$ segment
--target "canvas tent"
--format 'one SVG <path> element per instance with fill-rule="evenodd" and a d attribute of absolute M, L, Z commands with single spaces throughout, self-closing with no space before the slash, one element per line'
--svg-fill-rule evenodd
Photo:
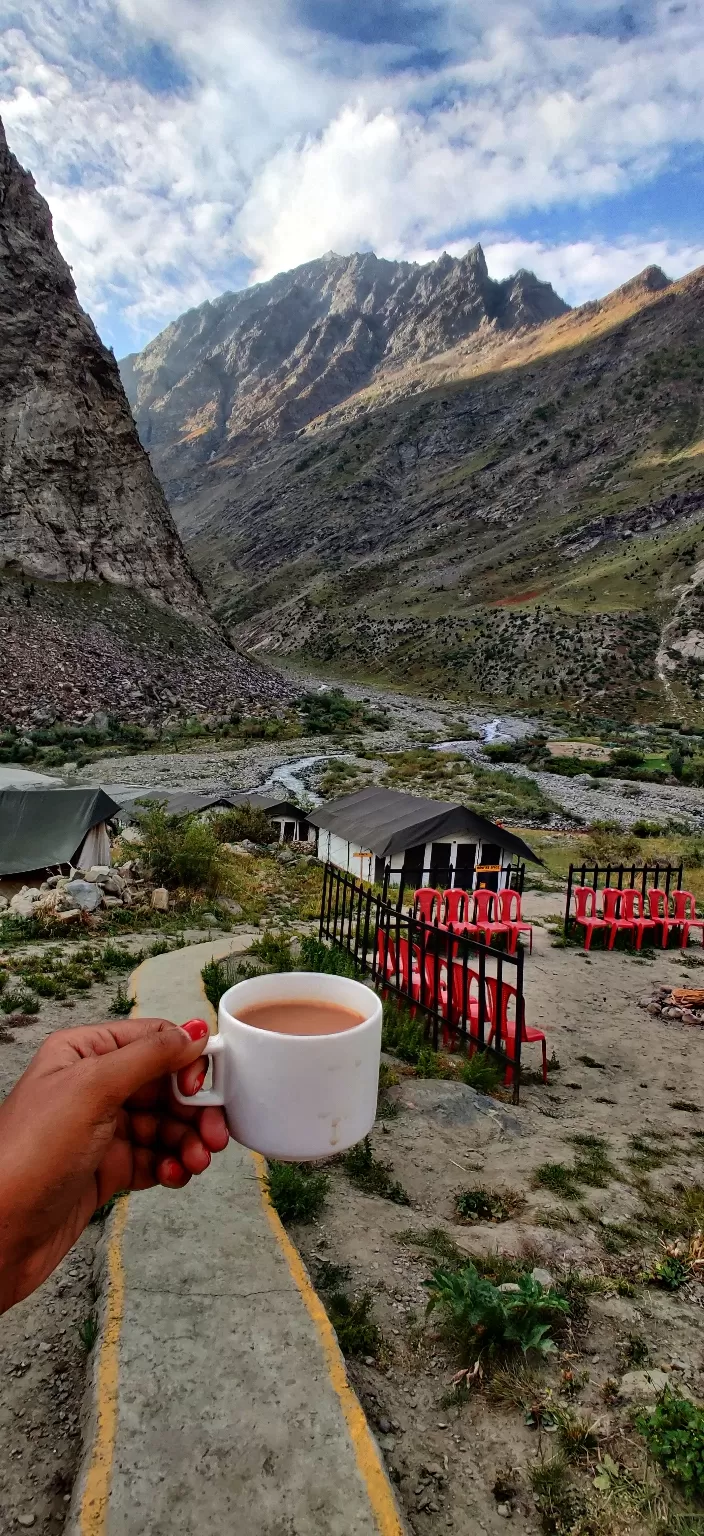
<path fill-rule="evenodd" d="M 318 857 L 367 880 L 383 881 L 387 867 L 391 884 L 411 886 L 456 884 L 471 889 L 481 885 L 500 890 L 508 883 L 513 860 L 541 862 L 522 839 L 460 804 L 431 800 L 372 785 L 356 793 L 328 803 L 309 813 L 308 820 L 319 828 Z"/>
<path fill-rule="evenodd" d="M 57 789 L 8 789 L 0 792 L 0 875 L 20 874 L 70 862 L 76 867 L 88 867 L 88 863 L 105 862 L 104 858 L 96 859 L 96 853 L 109 853 L 106 824 L 119 810 L 118 804 L 98 788 Z"/>
<path fill-rule="evenodd" d="M 275 794 L 267 795 L 251 791 L 213 791 L 209 793 L 181 790 L 162 790 L 157 788 L 136 792 L 130 788 L 128 799 L 118 792 L 117 797 L 120 801 L 120 817 L 122 821 L 137 820 L 145 801 L 165 804 L 168 814 L 198 813 L 221 808 L 233 808 L 247 804 L 266 813 L 278 831 L 279 841 L 305 841 L 310 834 L 305 813 L 293 803 Z"/>

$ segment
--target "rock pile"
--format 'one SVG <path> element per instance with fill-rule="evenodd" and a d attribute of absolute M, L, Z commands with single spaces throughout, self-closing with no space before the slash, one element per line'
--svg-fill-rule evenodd
<path fill-rule="evenodd" d="M 642 996 L 639 1000 L 639 1006 L 654 1016 L 659 1016 L 669 1021 L 704 1027 L 704 988 L 673 988 L 666 986 L 659 986 L 650 994 Z"/>
<path fill-rule="evenodd" d="M 105 866 L 95 866 L 86 871 L 73 870 L 69 876 L 52 875 L 38 887 L 24 887 L 9 900 L 0 896 L 0 906 L 13 915 L 24 918 L 38 918 L 66 924 L 81 919 L 81 914 L 93 914 L 116 907 L 129 907 L 149 902 L 157 910 L 168 910 L 168 893 L 162 889 L 152 890 L 139 875 L 139 866 L 133 861 L 116 868 Z"/>

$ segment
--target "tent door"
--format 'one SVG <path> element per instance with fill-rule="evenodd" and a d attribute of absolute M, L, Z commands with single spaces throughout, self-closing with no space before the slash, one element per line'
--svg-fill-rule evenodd
<path fill-rule="evenodd" d="M 474 881 L 474 873 L 476 861 L 476 853 L 477 849 L 475 844 L 458 844 L 455 868 L 454 886 L 472 891 Z"/>
<path fill-rule="evenodd" d="M 430 875 L 430 885 L 442 889 L 449 887 L 451 875 L 451 843 L 432 843 Z"/>

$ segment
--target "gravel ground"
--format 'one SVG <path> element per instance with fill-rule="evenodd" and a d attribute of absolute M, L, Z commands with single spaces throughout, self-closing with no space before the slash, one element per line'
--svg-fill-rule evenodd
<path fill-rule="evenodd" d="M 196 747 L 181 753 L 154 753 L 106 758 L 76 773 L 71 783 L 100 783 L 110 792 L 111 787 L 188 788 L 203 791 L 225 788 L 256 791 L 277 784 L 291 794 L 314 794 L 320 762 L 330 757 L 352 755 L 322 736 L 314 736 L 286 742 L 258 742 L 239 750 Z M 593 781 L 585 774 L 572 779 L 509 764 L 500 766 L 515 776 L 532 778 L 553 801 L 585 826 L 597 819 L 610 819 L 626 827 L 643 818 L 665 824 L 671 819 L 685 821 L 695 830 L 704 829 L 704 791 L 675 785 L 643 785 L 616 779 Z M 481 741 L 450 740 L 450 729 L 479 730 L 487 740 L 515 740 L 545 726 L 532 718 L 467 710 L 459 706 L 365 686 L 345 684 L 345 692 L 351 697 L 387 708 L 391 719 L 388 731 L 359 734 L 367 747 L 387 751 L 401 750 L 418 744 L 419 733 L 449 734 L 442 745 L 488 765 L 481 753 Z M 316 686 L 316 678 L 300 677 L 301 686 Z"/>

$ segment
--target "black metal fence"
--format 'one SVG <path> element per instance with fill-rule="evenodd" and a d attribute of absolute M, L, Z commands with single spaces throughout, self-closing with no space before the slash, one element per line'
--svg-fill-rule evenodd
<path fill-rule="evenodd" d="M 518 1104 L 524 1010 L 522 948 L 513 956 L 456 933 L 453 928 L 423 921 L 384 900 L 373 888 L 329 863 L 325 865 L 319 933 L 348 952 L 357 971 L 370 975 L 377 987 L 398 997 L 424 1020 L 426 1036 L 436 1050 L 442 1048 L 471 1055 L 477 1050 L 488 1051 L 506 1071 L 506 1080 L 513 1085 L 513 1101 Z"/>
<path fill-rule="evenodd" d="M 392 886 L 390 880 L 391 872 L 389 864 L 385 869 L 382 891 L 384 901 L 388 900 L 398 892 L 397 901 L 399 907 L 403 906 L 409 892 L 413 893 L 425 884 L 442 890 L 460 888 L 471 893 L 476 883 L 476 889 L 483 887 L 496 891 L 500 874 L 509 873 L 508 888 L 523 893 L 525 878 L 525 863 L 516 861 L 509 867 L 485 866 L 478 865 L 473 868 L 438 865 L 407 867 L 402 870 L 399 887 Z"/>
<path fill-rule="evenodd" d="M 574 887 L 587 886 L 596 890 L 610 888 L 621 890 L 639 889 L 645 902 L 646 891 L 650 888 L 664 889 L 667 899 L 672 889 L 682 890 L 684 870 L 682 861 L 678 866 L 657 863 L 651 864 L 614 865 L 584 864 L 580 866 L 571 864 L 569 869 L 565 908 L 564 931 L 567 937 L 571 920 L 571 900 Z"/>

